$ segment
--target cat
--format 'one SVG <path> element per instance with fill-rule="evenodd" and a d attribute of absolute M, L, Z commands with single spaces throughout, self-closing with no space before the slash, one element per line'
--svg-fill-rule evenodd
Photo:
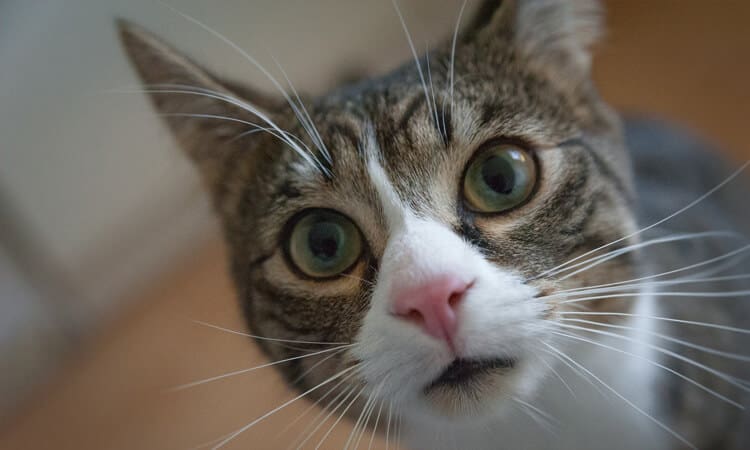
<path fill-rule="evenodd" d="M 745 179 L 730 172 L 710 149 L 684 132 L 652 120 L 621 117 L 600 98 L 590 77 L 591 51 L 601 31 L 601 6 L 594 0 L 484 0 L 476 9 L 473 20 L 428 54 L 416 57 L 388 75 L 346 84 L 319 98 L 302 100 L 295 91 L 276 98 L 212 74 L 135 24 L 119 21 L 121 40 L 153 103 L 200 172 L 221 222 L 230 254 L 232 275 L 248 328 L 271 360 L 289 360 L 275 366 L 300 396 L 320 401 L 333 417 L 347 415 L 357 422 L 350 444 L 369 427 L 412 449 L 750 448 L 750 422 L 742 410 L 748 403 L 748 357 L 732 351 L 747 348 L 750 317 L 744 257 L 750 225 Z M 257 421 L 217 440 L 215 448 L 223 447 Z"/>

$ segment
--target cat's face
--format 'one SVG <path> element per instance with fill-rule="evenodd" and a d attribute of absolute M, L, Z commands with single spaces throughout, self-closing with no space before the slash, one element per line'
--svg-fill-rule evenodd
<path fill-rule="evenodd" d="M 234 278 L 251 332 L 268 338 L 353 345 L 260 343 L 274 360 L 321 352 L 278 367 L 296 388 L 306 390 L 345 372 L 311 395 L 362 388 L 378 400 L 391 401 L 405 417 L 455 420 L 502 409 L 505 400 L 531 395 L 539 379 L 549 371 L 549 346 L 555 339 L 557 314 L 568 308 L 628 307 L 624 300 L 601 299 L 583 304 L 567 303 L 563 290 L 627 279 L 635 270 L 633 260 L 627 258 L 549 272 L 562 263 L 634 231 L 629 168 L 616 117 L 598 99 L 588 79 L 587 22 L 582 15 L 590 2 L 535 0 L 519 3 L 486 2 L 473 25 L 457 42 L 454 58 L 450 41 L 429 55 L 419 61 L 422 77 L 413 61 L 390 75 L 343 88 L 298 109 L 301 121 L 290 106 L 278 106 L 245 89 L 229 87 L 132 25 L 123 28 L 124 42 L 145 81 L 160 84 L 152 98 L 173 129 L 202 171 L 223 223 L 231 254 Z M 249 134 L 254 122 L 266 128 Z"/>

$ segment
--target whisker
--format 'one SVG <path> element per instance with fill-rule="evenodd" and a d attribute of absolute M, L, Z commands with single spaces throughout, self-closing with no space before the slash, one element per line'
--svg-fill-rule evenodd
<path fill-rule="evenodd" d="M 182 117 L 201 118 L 214 119 L 240 123 L 260 128 L 261 127 L 259 124 L 236 118 L 228 116 L 209 114 L 187 113 L 160 113 L 157 115 L 164 117 Z"/>
<path fill-rule="evenodd" d="M 228 433 L 219 437 L 195 446 L 191 447 L 190 447 L 186 450 L 199 450 L 210 447 L 230 435 L 232 433 Z"/>
<path fill-rule="evenodd" d="M 357 373 L 353 372 L 342 378 L 319 398 L 314 402 L 292 421 L 285 426 L 277 435 L 277 438 L 285 433 L 320 404 L 332 393 L 344 383 L 353 377 Z M 349 389 L 344 389 L 335 396 L 325 407 L 321 408 L 319 413 L 303 431 L 298 439 L 307 434 L 307 431 L 317 422 L 318 418 L 324 414 L 326 410 L 342 396 Z M 296 443 L 296 439 L 292 445 L 293 447 Z"/>
<path fill-rule="evenodd" d="M 191 94 L 210 98 L 220 100 L 238 107 L 261 118 L 267 123 L 272 124 L 270 120 L 260 109 L 249 103 L 226 93 L 201 87 L 180 84 L 160 83 L 158 84 L 143 84 L 144 89 L 113 91 L 118 92 L 152 93 L 156 94 L 163 93 Z M 278 134 L 273 134 L 292 147 L 299 146 L 305 149 L 311 157 L 315 159 L 316 163 L 320 164 L 307 145 L 296 135 L 288 131 L 275 127 L 274 130 L 278 130 Z M 189 117 L 189 114 L 184 114 Z"/>
<path fill-rule="evenodd" d="M 455 77 L 455 59 L 457 44 L 458 36 L 460 27 L 465 8 L 467 4 L 468 0 L 464 0 L 461 7 L 455 27 L 452 40 L 451 49 L 450 76 L 450 90 L 451 112 L 454 113 L 455 109 L 454 97 Z"/>
<path fill-rule="evenodd" d="M 750 255 L 746 254 L 737 254 L 714 266 L 702 271 L 695 273 L 685 275 L 675 278 L 676 280 L 685 279 L 689 277 L 711 277 L 715 275 L 734 268 L 740 265 L 740 263 L 748 259 Z"/>
<path fill-rule="evenodd" d="M 234 334 L 252 338 L 264 341 L 288 343 L 301 344 L 328 345 L 335 345 L 340 346 L 353 345 L 345 342 L 325 342 L 315 341 L 295 340 L 272 338 L 265 337 L 246 333 L 226 328 L 206 322 L 198 320 L 192 320 L 193 323 L 215 329 L 232 334 Z"/>
<path fill-rule="evenodd" d="M 290 383 L 293 385 L 295 385 L 315 369 L 330 359 L 337 356 L 343 352 L 344 352 L 348 349 L 344 348 L 337 351 L 332 352 L 332 353 L 314 364 L 309 368 L 302 373 Z"/>
<path fill-rule="evenodd" d="M 567 324 L 558 324 L 562 327 L 611 337 L 644 346 L 653 350 L 684 362 L 707 372 L 746 392 L 750 392 L 748 388 L 739 383 L 735 377 L 710 367 L 704 364 L 670 350 L 620 334 Z"/>
<path fill-rule="evenodd" d="M 510 398 L 521 406 L 521 410 L 527 413 L 530 418 L 544 430 L 552 434 L 557 434 L 555 430 L 556 426 L 555 424 L 559 424 L 559 421 L 547 413 L 532 405 L 516 397 L 512 397 Z"/>
<path fill-rule="evenodd" d="M 385 382 L 381 382 L 379 386 L 374 390 L 370 394 L 361 414 L 344 447 L 345 450 L 349 450 L 349 445 L 354 435 L 358 435 L 353 448 L 357 449 L 366 430 L 367 424 L 369 423 L 370 417 L 374 408 L 377 397 Z M 359 432 L 355 431 L 359 428 Z"/>
<path fill-rule="evenodd" d="M 300 111 L 299 106 L 292 99 L 280 83 L 269 71 L 244 49 L 224 35 L 206 24 L 170 5 L 165 4 L 166 6 L 185 19 L 211 34 L 236 51 L 242 56 L 264 75 L 275 87 L 288 103 L 300 123 L 314 142 L 317 135 L 317 130 L 311 135 L 310 130 L 315 128 L 314 124 L 305 120 L 305 116 Z M 331 160 L 330 155 L 325 147 L 321 148 L 318 144 L 318 149 L 324 156 L 327 160 Z M 331 176 L 324 167 L 320 167 L 326 171 L 326 175 Z"/>
<path fill-rule="evenodd" d="M 750 279 L 750 274 L 737 274 L 739 275 L 699 278 L 680 278 L 663 281 L 656 281 L 648 283 L 629 283 L 629 281 L 610 283 L 600 285 L 559 290 L 545 298 L 560 296 L 566 296 L 573 294 L 582 293 L 586 295 L 594 293 L 617 291 L 627 289 L 660 287 L 661 286 L 670 286 L 688 284 L 692 284 Z"/>
<path fill-rule="evenodd" d="M 353 406 L 367 387 L 365 385 L 359 392 L 342 411 L 339 416 L 333 424 L 327 431 L 318 443 L 315 448 L 315 450 L 319 450 L 322 445 L 330 435 L 335 428 L 340 422 L 346 414 L 349 409 Z"/>
<path fill-rule="evenodd" d="M 329 402 L 310 423 L 297 438 L 293 444 L 288 448 L 290 449 L 293 447 L 298 450 L 302 448 L 317 432 L 342 405 L 353 395 L 357 388 L 356 386 L 345 388 L 345 389 Z M 332 409 L 331 407 L 335 402 L 336 404 Z M 325 417 L 321 418 L 325 413 Z"/>
<path fill-rule="evenodd" d="M 310 130 L 306 130 L 313 140 L 317 141 L 315 145 L 324 150 L 323 154 L 329 164 L 332 164 L 332 158 L 323 140 L 314 124 L 314 123 L 298 93 L 298 92 L 291 81 L 286 72 L 277 59 L 272 55 L 270 56 L 286 81 L 294 96 L 307 122 L 310 126 Z"/>
<path fill-rule="evenodd" d="M 386 429 L 386 433 L 385 440 L 386 450 L 389 450 L 390 442 L 390 434 L 392 415 L 393 406 L 392 401 L 389 401 L 388 412 Z"/>
<path fill-rule="evenodd" d="M 344 274 L 340 274 L 340 276 L 353 279 L 361 282 L 366 284 L 370 286 L 374 286 L 377 285 L 373 282 L 357 276 L 349 274 L 343 273 Z"/>
<path fill-rule="evenodd" d="M 587 252 L 559 265 L 541 273 L 537 278 L 541 278 L 546 276 L 550 273 L 559 269 L 565 267 L 590 255 L 600 250 L 624 241 L 641 234 L 662 224 L 690 209 L 715 193 L 738 176 L 750 165 L 750 161 L 747 161 L 740 167 L 717 185 L 682 208 L 662 219 L 636 231 Z"/>
<path fill-rule="evenodd" d="M 201 96 L 227 102 L 247 111 L 257 116 L 277 132 L 281 136 L 289 135 L 290 133 L 280 128 L 264 113 L 257 108 L 247 103 L 240 101 L 233 97 L 191 90 L 169 89 L 140 89 L 142 90 L 129 91 L 135 93 L 164 94 L 180 94 Z M 284 140 L 297 154 L 314 167 L 328 176 L 327 170 L 307 147 L 304 149 L 290 140 Z M 119 91 L 123 93 L 128 91 Z"/>
<path fill-rule="evenodd" d="M 572 265 L 551 273 L 547 276 L 553 276 L 559 273 L 584 265 L 586 266 L 564 276 L 558 279 L 561 281 L 611 260 L 620 256 L 637 250 L 655 245 L 707 237 L 735 237 L 742 236 L 732 232 L 718 231 L 709 231 L 707 232 L 691 233 L 652 239 L 644 242 L 629 245 L 623 248 L 612 251 Z"/>
<path fill-rule="evenodd" d="M 748 356 L 732 352 L 727 352 L 696 344 L 691 342 L 665 335 L 661 333 L 648 330 L 639 330 L 642 332 L 676 344 L 690 348 L 709 354 L 722 357 L 733 360 L 745 362 L 750 362 L 750 356 Z M 561 321 L 583 324 L 592 325 L 615 329 L 626 330 L 634 330 L 639 329 L 631 326 L 603 323 L 582 319 L 560 318 Z"/>
<path fill-rule="evenodd" d="M 326 406 L 305 429 L 295 441 L 294 448 L 298 450 L 302 448 L 309 440 L 315 436 L 318 432 L 331 418 L 341 407 L 345 405 L 352 395 L 356 393 L 359 386 L 352 386 L 347 388 L 327 405 Z M 346 394 L 343 398 L 339 399 L 344 393 Z M 326 415 L 321 419 L 320 417 L 324 414 Z M 314 428 L 308 432 L 309 429 L 314 426 Z M 330 406 L 336 403 L 334 407 Z"/>
<path fill-rule="evenodd" d="M 256 123 L 228 116 L 210 114 L 188 113 L 160 113 L 159 116 L 166 117 L 181 117 L 200 118 L 221 120 L 226 121 L 245 124 L 253 127 L 253 129 L 247 132 L 242 133 L 231 140 L 229 142 L 235 141 L 247 135 L 258 132 L 267 132 L 283 142 L 288 144 L 291 139 L 301 146 L 305 146 L 306 144 L 294 134 L 287 132 L 286 131 L 284 136 L 277 133 L 271 128 L 262 126 Z"/>
<path fill-rule="evenodd" d="M 315 386 L 305 391 L 292 399 L 287 401 L 233 432 L 226 438 L 217 445 L 213 447 L 213 450 L 219 449 L 238 436 L 245 431 L 291 404 L 323 386 L 344 375 L 349 372 L 358 368 L 358 364 L 345 369 L 344 369 Z"/>
<path fill-rule="evenodd" d="M 289 146 L 292 139 L 301 146 L 305 146 L 304 142 L 300 140 L 297 136 L 287 132 L 284 136 L 281 135 L 271 128 L 262 126 L 259 124 L 232 117 L 209 114 L 183 113 L 161 113 L 160 116 L 167 117 L 185 117 L 198 118 L 213 119 L 239 123 L 245 124 L 253 127 L 251 130 L 241 133 L 229 141 L 229 143 L 236 141 L 248 135 L 260 132 L 265 132 L 275 137 Z"/>
<path fill-rule="evenodd" d="M 541 350 L 554 357 L 564 365 L 575 374 L 592 386 L 600 395 L 605 396 L 605 393 L 601 390 L 599 386 L 576 367 L 572 365 L 567 361 L 558 355 L 547 350 L 542 348 L 538 348 Z"/>
<path fill-rule="evenodd" d="M 399 404 L 397 411 L 397 420 L 395 432 L 396 432 L 396 447 L 398 448 L 400 447 L 402 432 L 403 421 L 403 417 L 401 414 L 401 407 Z"/>
<path fill-rule="evenodd" d="M 299 138 L 293 135 L 283 136 L 279 134 L 271 128 L 259 126 L 239 134 L 227 142 L 231 143 L 239 140 L 247 136 L 257 133 L 261 132 L 265 132 L 269 134 L 283 142 L 288 144 L 288 142 L 293 140 L 298 144 L 302 146 L 306 146 Z"/>
<path fill-rule="evenodd" d="M 399 19 L 406 37 L 415 62 L 416 66 L 423 89 L 425 98 L 430 115 L 434 116 L 427 85 L 420 61 L 410 33 L 406 24 L 405 20 L 396 0 L 391 0 Z"/>
<path fill-rule="evenodd" d="M 538 358 L 556 377 L 570 393 L 573 398 L 577 401 L 578 397 L 569 385 L 555 368 L 543 358 Z"/>
<path fill-rule="evenodd" d="M 353 448 L 355 450 L 357 450 L 367 431 L 369 424 L 373 417 L 376 405 L 376 400 L 373 400 L 369 411 L 365 421 L 364 421 L 361 429 L 360 434 Z"/>
<path fill-rule="evenodd" d="M 696 450 L 698 449 L 681 435 L 662 422 L 657 419 L 639 407 L 601 379 L 588 369 L 568 356 L 564 353 L 550 345 L 546 343 L 541 342 L 546 346 L 559 355 L 578 367 L 600 383 L 604 387 L 630 406 L 636 411 L 653 422 L 658 426 L 689 447 Z"/>
<path fill-rule="evenodd" d="M 716 257 L 686 266 L 656 274 L 645 276 L 621 282 L 609 283 L 610 286 L 614 286 L 623 283 L 634 283 L 659 278 L 691 270 L 697 268 L 713 264 L 733 257 L 738 254 L 740 254 L 750 249 L 750 244 L 740 248 Z M 550 294 L 550 296 L 541 297 L 544 298 L 555 296 L 557 294 Z"/>
<path fill-rule="evenodd" d="M 750 295 L 750 290 L 738 290 L 736 291 L 710 292 L 658 292 L 653 295 L 661 297 L 683 297 L 706 298 L 723 298 L 742 297 Z M 559 302 L 561 304 L 575 303 L 605 299 L 627 298 L 638 297 L 644 295 L 640 292 L 634 292 L 630 293 L 618 293 L 580 298 L 576 298 Z"/>
<path fill-rule="evenodd" d="M 521 404 L 517 404 L 518 408 L 520 412 L 531 419 L 537 425 L 545 431 L 551 433 L 550 424 L 546 423 L 546 421 L 542 418 L 537 416 L 536 413 L 527 408 Z"/>
<path fill-rule="evenodd" d="M 354 438 L 358 433 L 359 428 L 363 421 L 363 419 L 366 415 L 369 408 L 371 402 L 374 397 L 374 392 L 370 392 L 355 423 L 350 432 L 346 442 L 345 443 L 343 449 L 348 450 L 351 443 Z"/>
<path fill-rule="evenodd" d="M 514 400 L 533 410 L 543 417 L 549 421 L 553 423 L 560 423 L 559 420 L 548 413 L 529 403 L 517 397 L 513 397 Z"/>
<path fill-rule="evenodd" d="M 656 274 L 641 277 L 621 282 L 609 283 L 609 286 L 614 286 L 623 283 L 636 283 L 644 281 L 663 277 L 691 270 L 697 268 L 713 264 L 733 257 L 750 249 L 750 245 L 749 245 L 716 257 L 696 263 L 680 268 L 667 271 Z M 601 285 L 602 287 L 606 287 L 608 285 Z"/>
<path fill-rule="evenodd" d="M 598 316 L 617 316 L 624 317 L 639 318 L 683 324 L 691 325 L 722 330 L 725 331 L 744 334 L 750 334 L 750 329 L 741 328 L 718 324 L 696 321 L 665 317 L 616 312 L 583 312 L 561 311 L 556 314 L 563 315 L 575 315 Z"/>
<path fill-rule="evenodd" d="M 341 350 L 341 346 L 327 349 L 303 355 L 288 358 L 263 364 L 250 368 L 235 371 L 181 385 L 168 390 L 168 392 L 174 392 L 179 391 L 215 381 L 251 372 L 276 365 L 292 361 L 314 356 L 325 353 Z M 345 347 L 350 347 L 354 345 L 351 344 Z"/>
<path fill-rule="evenodd" d="M 433 108 L 433 117 L 435 124 L 439 131 L 442 139 L 444 143 L 447 142 L 446 132 L 444 128 L 444 122 L 443 124 L 443 129 L 438 118 L 438 112 L 436 103 L 434 86 L 432 76 L 430 65 L 430 54 L 429 45 L 427 45 L 426 53 L 426 68 L 428 76 L 428 80 L 429 88 L 431 95 L 432 102 Z"/>
<path fill-rule="evenodd" d="M 321 418 L 325 413 L 331 414 L 331 407 L 341 399 L 341 403 L 345 402 L 348 395 L 354 391 L 357 387 L 352 386 L 344 388 L 325 405 L 321 407 L 318 413 L 307 425 L 304 429 L 287 448 L 289 450 L 301 447 L 319 428 L 326 421 L 328 416 Z M 353 372 L 340 380 L 339 383 L 326 393 L 332 392 L 342 384 L 357 374 Z M 310 411 L 316 407 L 315 403 L 305 410 L 301 416 L 305 415 Z M 294 420 L 298 421 L 301 417 Z M 346 395 L 346 398 L 340 399 Z"/>
<path fill-rule="evenodd" d="M 744 406 L 739 403 L 687 376 L 667 366 L 640 355 L 589 339 L 574 334 L 552 331 L 556 335 L 584 342 L 619 353 L 642 360 L 649 364 L 666 371 L 671 374 L 691 384 L 713 396 L 739 409 L 744 410 Z"/>
<path fill-rule="evenodd" d="M 374 425 L 372 431 L 371 436 L 368 447 L 368 450 L 372 450 L 373 445 L 375 436 L 377 433 L 378 427 L 380 420 L 381 415 L 383 408 L 383 403 L 382 399 L 379 403 L 378 413 L 377 413 Z"/>

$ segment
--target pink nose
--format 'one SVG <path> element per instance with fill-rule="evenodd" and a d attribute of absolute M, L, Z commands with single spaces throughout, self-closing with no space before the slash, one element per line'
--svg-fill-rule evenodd
<path fill-rule="evenodd" d="M 400 288 L 396 286 L 393 292 L 393 314 L 417 324 L 428 334 L 438 339 L 445 340 L 451 345 L 457 329 L 456 305 L 462 299 L 470 284 L 455 275 L 445 274 L 436 277 L 422 284 Z"/>

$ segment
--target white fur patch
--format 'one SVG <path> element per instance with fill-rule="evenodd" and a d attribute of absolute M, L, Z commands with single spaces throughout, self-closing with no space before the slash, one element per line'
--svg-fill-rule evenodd
<path fill-rule="evenodd" d="M 538 321 L 547 304 L 535 299 L 536 289 L 527 285 L 517 276 L 490 263 L 482 254 L 446 225 L 435 220 L 419 218 L 407 208 L 391 184 L 385 171 L 373 157 L 368 163 L 368 170 L 389 224 L 389 233 L 370 307 L 358 336 L 355 357 L 363 362 L 362 374 L 374 390 L 378 390 L 384 399 L 393 400 L 407 416 L 438 417 L 424 397 L 424 390 L 456 357 L 490 359 L 508 356 L 522 358 L 530 352 L 529 343 L 534 341 L 533 336 L 539 332 Z M 452 353 L 446 343 L 428 335 L 416 325 L 393 315 L 390 295 L 393 285 L 417 285 L 447 272 L 472 285 L 456 308 L 459 324 L 454 343 L 458 355 Z"/>
<path fill-rule="evenodd" d="M 387 175 L 381 165 L 374 159 L 368 160 L 368 171 L 370 178 L 378 193 L 384 213 L 390 229 L 396 229 L 402 226 L 408 213 L 399 198 L 389 180 Z"/>

